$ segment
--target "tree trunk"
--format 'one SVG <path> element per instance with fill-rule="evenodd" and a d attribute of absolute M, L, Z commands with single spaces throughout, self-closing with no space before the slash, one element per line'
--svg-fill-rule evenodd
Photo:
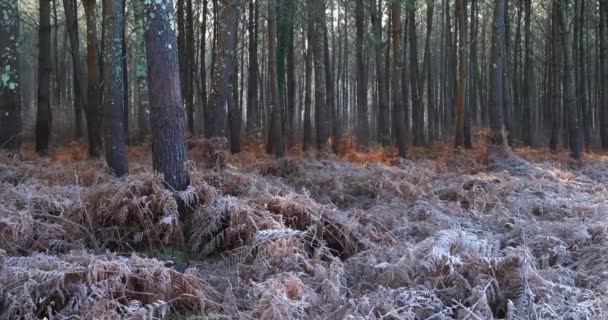
<path fill-rule="evenodd" d="M 186 94 L 184 98 L 187 112 L 188 126 L 188 131 L 191 135 L 195 135 L 194 118 L 194 86 L 193 88 L 195 58 L 194 51 L 194 23 L 193 0 L 186 0 L 186 12 L 185 16 L 186 20 L 185 30 L 185 39 L 186 43 L 185 48 L 186 67 L 185 82 L 184 86 Z"/>
<path fill-rule="evenodd" d="M 200 68 L 201 76 L 200 80 L 201 86 L 200 98 L 201 102 L 201 107 L 203 118 L 203 127 L 205 133 L 209 129 L 207 128 L 209 112 L 208 104 L 207 89 L 207 65 L 206 61 L 207 53 L 206 42 L 207 27 L 208 5 L 208 0 L 203 0 L 202 9 L 201 37 L 200 44 Z"/>
<path fill-rule="evenodd" d="M 231 49 L 227 54 L 231 55 L 232 65 L 232 69 L 230 73 L 229 80 L 231 90 L 228 94 L 228 104 L 230 127 L 230 143 L 231 153 L 235 154 L 241 152 L 241 140 L 240 140 L 242 112 L 240 104 L 238 102 L 238 92 L 239 88 L 238 83 L 238 69 L 237 48 L 239 19 L 238 6 L 235 5 L 232 15 L 229 20 L 231 24 L 231 27 L 228 31 L 230 37 L 232 37 L 231 41 L 232 45 Z"/>
<path fill-rule="evenodd" d="M 104 114 L 103 120 L 104 126 L 104 146 L 106 162 L 112 171 L 119 177 L 128 174 L 127 148 L 126 147 L 124 131 L 124 99 L 123 70 L 122 66 L 123 56 L 122 42 L 124 24 L 123 5 L 122 0 L 103 0 L 104 12 L 103 22 L 105 27 L 104 64 L 104 77 L 105 89 L 103 94 Z"/>
<path fill-rule="evenodd" d="M 0 72 L 0 149 L 18 153 L 21 146 L 21 104 L 20 87 L 21 83 L 18 71 L 19 63 L 18 41 L 19 37 L 18 2 L 11 0 L 0 0 L 0 11 L 5 13 L 4 18 L 0 19 L 0 47 L 4 51 L 0 55 L 0 65 L 3 69 Z"/>
<path fill-rule="evenodd" d="M 494 21 L 492 41 L 492 54 L 490 67 L 490 85 L 491 131 L 491 143 L 496 146 L 501 146 L 506 143 L 505 138 L 504 114 L 503 105 L 503 78 L 505 30 L 504 20 L 505 12 L 505 0 L 496 0 L 494 12 Z"/>
<path fill-rule="evenodd" d="M 185 190 L 189 183 L 188 173 L 186 169 L 187 154 L 184 139 L 184 109 L 182 103 L 179 80 L 176 39 L 175 33 L 172 28 L 173 0 L 158 0 L 144 3 L 145 12 L 148 19 L 148 26 L 145 34 L 150 97 L 152 140 L 153 166 L 154 170 L 163 174 L 165 183 L 169 189 L 178 190 Z"/>
<path fill-rule="evenodd" d="M 253 0 L 249 0 L 249 14 L 248 33 L 249 37 L 248 56 L 249 61 L 248 72 L 247 108 L 247 119 L 246 130 L 249 135 L 258 129 L 258 125 L 256 121 L 258 117 L 257 113 L 258 109 L 258 78 L 259 74 L 258 59 L 258 48 L 255 25 L 257 24 L 256 13 L 258 5 L 258 2 Z"/>
<path fill-rule="evenodd" d="M 401 27 L 401 4 L 394 0 L 391 4 L 392 41 L 393 57 L 392 74 L 395 75 L 391 78 L 392 94 L 391 98 L 394 110 L 396 110 L 397 122 L 397 145 L 399 157 L 405 158 L 407 149 L 407 134 L 405 126 L 405 113 L 404 111 L 405 107 L 402 103 L 400 80 L 399 74 L 402 63 L 401 62 L 401 56 L 400 47 L 401 45 L 400 36 L 402 32 Z"/>
<path fill-rule="evenodd" d="M 367 145 L 369 136 L 369 124 L 367 112 L 367 85 L 366 68 L 364 60 L 365 37 L 364 24 L 365 15 L 364 2 L 363 0 L 356 0 L 355 5 L 355 17 L 356 39 L 356 82 L 357 86 L 356 93 L 356 99 L 357 105 L 356 109 L 357 119 L 357 136 L 358 140 L 361 145 Z M 315 89 L 317 81 L 316 71 L 318 67 L 316 62 L 317 60 L 315 53 Z M 316 126 L 320 126 L 318 122 Z M 315 45 L 313 41 L 313 46 Z"/>
<path fill-rule="evenodd" d="M 466 32 L 464 6 L 464 0 L 456 0 L 456 13 L 458 25 L 458 54 L 459 58 L 458 63 L 458 89 L 456 109 L 456 124 L 455 147 L 464 147 L 464 106 L 465 84 L 465 52 L 464 52 L 466 37 Z"/>
<path fill-rule="evenodd" d="M 576 99 L 576 89 L 574 71 L 573 47 L 572 33 L 569 27 L 570 25 L 568 19 L 566 0 L 554 0 L 559 2 L 559 11 L 558 9 L 559 18 L 561 41 L 562 52 L 565 69 L 563 78 L 564 98 L 565 107 L 568 111 L 568 124 L 569 136 L 570 156 L 576 160 L 580 160 L 581 156 L 581 150 L 579 120 Z"/>
<path fill-rule="evenodd" d="M 388 96 L 387 77 L 385 73 L 385 64 L 383 60 L 384 56 L 382 52 L 383 41 L 382 36 L 382 16 L 381 12 L 382 4 L 382 0 L 377 1 L 376 0 L 370 5 L 371 11 L 371 21 L 374 37 L 373 41 L 375 54 L 376 75 L 378 95 L 378 141 L 384 146 L 389 146 L 391 142 L 389 118 L 390 120 L 390 112 L 388 102 Z"/>
<path fill-rule="evenodd" d="M 38 105 L 36 117 L 36 127 L 35 131 L 36 135 L 36 152 L 40 155 L 45 156 L 48 152 L 49 144 L 50 140 L 52 119 L 50 101 L 50 78 L 52 70 L 51 49 L 50 0 L 39 0 L 39 40 L 38 63 Z"/>
<path fill-rule="evenodd" d="M 313 64 L 312 62 L 313 58 L 312 45 L 313 41 L 314 25 L 311 19 L 310 19 L 306 25 L 307 29 L 306 33 L 307 49 L 304 54 L 305 62 L 305 90 L 304 113 L 303 143 L 303 151 L 308 151 L 313 143 L 312 120 L 311 110 L 312 106 L 312 82 Z M 309 13 L 310 17 L 313 15 Z"/>
<path fill-rule="evenodd" d="M 325 5 L 324 0 L 310 0 L 309 2 L 314 26 L 313 31 L 313 36 L 312 47 L 314 64 L 315 102 L 315 113 L 316 131 L 317 135 L 316 140 L 317 148 L 321 154 L 328 152 L 328 144 L 330 121 L 329 114 L 327 109 L 326 94 L 325 67 L 323 44 L 325 25 Z"/>
<path fill-rule="evenodd" d="M 268 6 L 268 81 L 271 104 L 271 124 L 270 133 L 271 131 L 270 143 L 277 158 L 283 157 L 285 153 L 282 134 L 282 117 L 280 97 L 279 95 L 277 67 L 276 42 L 277 22 L 277 0 L 270 0 Z"/>
<path fill-rule="evenodd" d="M 145 139 L 145 135 L 149 132 L 149 95 L 147 79 L 146 62 L 146 55 L 144 38 L 145 28 L 143 5 L 142 1 L 134 1 L 132 2 L 135 21 L 135 39 L 137 48 L 135 55 L 135 71 L 138 102 L 138 136 L 137 140 L 141 142 Z"/>
<path fill-rule="evenodd" d="M 434 87 L 433 78 L 433 74 L 431 62 L 432 55 L 431 54 L 431 39 L 433 28 L 434 0 L 427 0 L 427 9 L 426 26 L 427 30 L 426 35 L 423 68 L 424 76 L 426 79 L 427 112 L 428 134 L 429 142 L 434 139 L 434 133 L 435 129 L 434 118 L 437 112 L 435 109 L 434 94 L 433 85 Z"/>
<path fill-rule="evenodd" d="M 410 72 L 410 90 L 412 105 L 413 129 L 413 144 L 416 146 L 424 145 L 424 106 L 421 101 L 419 84 L 418 81 L 419 77 L 418 66 L 418 51 L 417 42 L 416 19 L 415 21 L 417 5 L 416 1 L 408 1 L 408 22 L 410 62 L 409 70 Z"/>
<path fill-rule="evenodd" d="M 231 92 L 229 86 L 229 80 L 234 69 L 233 65 L 236 58 L 236 50 L 237 40 L 236 36 L 238 25 L 238 9 L 237 4 L 233 1 L 224 3 L 222 8 L 221 21 L 218 27 L 217 39 L 217 43 L 212 81 L 212 91 L 209 99 L 210 113 L 208 138 L 215 137 L 225 137 L 226 113 L 226 108 L 228 96 Z"/>
<path fill-rule="evenodd" d="M 527 146 L 534 146 L 533 136 L 534 137 L 532 118 L 533 110 L 533 105 L 532 88 L 533 82 L 532 75 L 533 77 L 532 55 L 531 22 L 531 0 L 524 0 L 524 29 L 524 42 L 525 46 L 524 59 L 524 82 L 522 87 L 523 91 L 522 93 L 523 101 L 523 117 L 522 122 L 524 130 L 524 140 Z"/>
<path fill-rule="evenodd" d="M 601 89 L 600 93 L 601 101 L 599 106 L 600 110 L 600 131 L 602 150 L 608 150 L 608 74 L 608 0 L 600 0 L 600 27 L 599 25 L 600 32 L 599 36 L 600 50 L 600 56 L 601 80 L 600 78 Z"/>
<path fill-rule="evenodd" d="M 127 15 L 126 6 L 126 0 L 122 0 L 122 9 L 123 23 L 121 39 L 122 43 L 121 54 L 122 74 L 123 96 L 123 128 L 126 145 L 130 144 L 129 127 L 129 116 L 130 110 L 129 87 L 128 64 L 128 52 L 126 26 Z"/>
<path fill-rule="evenodd" d="M 559 141 L 561 122 L 561 110 L 560 83 L 560 55 L 561 49 L 559 31 L 559 17 L 557 12 L 558 8 L 557 2 L 553 0 L 551 13 L 552 17 L 551 30 L 551 41 L 552 45 L 551 62 L 551 72 L 552 76 L 551 91 L 551 98 L 553 106 L 552 113 L 550 148 L 552 152 L 557 152 Z"/>
<path fill-rule="evenodd" d="M 101 99 L 99 58 L 98 53 L 97 23 L 95 10 L 96 4 L 96 0 L 83 0 L 83 4 L 86 18 L 87 36 L 87 90 L 86 88 L 87 96 L 86 113 L 87 131 L 89 143 L 89 156 L 95 158 L 99 157 L 101 153 L 102 140 L 101 135 L 101 112 L 100 107 Z M 81 73 L 80 68 L 79 55 L 76 49 L 78 46 L 78 39 L 72 34 L 77 34 L 77 28 L 70 35 L 73 53 L 74 69 L 74 75 L 80 77 Z M 73 16 L 66 11 L 66 17 Z M 76 80 L 80 84 L 85 82 Z M 70 1 L 64 0 L 64 4 Z"/>

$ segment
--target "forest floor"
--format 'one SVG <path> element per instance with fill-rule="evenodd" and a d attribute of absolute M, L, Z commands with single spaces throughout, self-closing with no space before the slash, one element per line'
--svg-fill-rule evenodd
<path fill-rule="evenodd" d="M 409 160 L 398 160 L 388 151 L 351 152 L 321 160 L 298 153 L 277 161 L 263 154 L 262 146 L 248 145 L 242 155 L 218 157 L 211 142 L 189 141 L 191 187 L 184 192 L 165 191 L 160 177 L 152 173 L 148 146 L 129 148 L 131 175 L 121 179 L 112 177 L 102 161 L 85 161 L 85 147 L 76 143 L 56 150 L 48 159 L 39 159 L 28 149 L 20 160 L 0 155 L 0 319 L 156 319 L 472 319 L 608 319 L 608 155 L 590 154 L 580 163 L 571 163 L 565 154 L 552 154 L 545 150 L 520 149 L 486 160 L 485 150 L 457 151 L 446 145 L 411 150 Z M 190 264 L 187 269 L 180 263 L 182 234 L 189 234 Z"/>

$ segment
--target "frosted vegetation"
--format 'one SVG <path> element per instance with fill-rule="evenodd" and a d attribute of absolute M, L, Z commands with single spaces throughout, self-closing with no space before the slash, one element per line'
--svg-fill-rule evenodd
<path fill-rule="evenodd" d="M 279 161 L 266 158 L 260 150 L 226 158 L 213 156 L 213 143 L 191 140 L 189 172 L 192 186 L 183 192 L 166 191 L 159 176 L 150 173 L 151 160 L 142 147 L 131 147 L 128 160 L 136 164 L 128 178 L 114 178 L 100 161 L 82 161 L 84 147 L 77 145 L 58 150 L 50 159 L 39 159 L 26 152 L 24 162 L 4 156 L 0 159 L 0 319 L 72 318 L 171 319 L 604 319 L 608 318 L 608 157 L 590 155 L 574 168 L 565 155 L 551 156 L 525 148 L 505 157 L 485 159 L 483 153 L 460 153 L 447 146 L 424 151 L 413 149 L 411 160 L 395 160 L 385 152 L 347 153 L 344 157 L 318 161 L 297 155 Z M 190 266 L 181 265 L 182 246 L 178 202 L 188 205 Z"/>

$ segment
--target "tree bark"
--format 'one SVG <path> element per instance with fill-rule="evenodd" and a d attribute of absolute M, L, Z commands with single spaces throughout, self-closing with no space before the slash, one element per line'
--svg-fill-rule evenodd
<path fill-rule="evenodd" d="M 600 60 L 601 75 L 600 79 L 601 89 L 600 93 L 601 101 L 599 106 L 600 110 L 600 131 L 602 150 L 608 150 L 608 71 L 608 0 L 600 0 L 600 27 L 599 25 L 600 32 L 599 36 L 600 50 Z"/>
<path fill-rule="evenodd" d="M 221 21 L 218 26 L 217 43 L 212 81 L 212 91 L 209 100 L 210 113 L 208 138 L 215 137 L 225 137 L 226 115 L 226 109 L 228 97 L 231 92 L 229 85 L 229 80 L 234 69 L 233 65 L 236 58 L 236 49 L 237 41 L 236 37 L 238 22 L 238 10 L 236 1 L 225 2 L 222 8 Z"/>
<path fill-rule="evenodd" d="M 318 151 L 322 154 L 329 152 L 328 145 L 330 121 L 329 114 L 327 108 L 326 96 L 327 91 L 325 77 L 326 79 L 325 68 L 326 68 L 324 56 L 323 44 L 325 25 L 325 5 L 324 0 L 309 0 L 310 8 L 312 11 L 312 20 L 314 25 L 312 46 L 314 65 L 315 111 L 316 133 L 317 133 L 316 142 Z"/>
<path fill-rule="evenodd" d="M 145 35 L 150 96 L 152 140 L 153 166 L 154 170 L 163 174 L 165 183 L 169 189 L 178 190 L 185 190 L 189 183 L 188 173 L 186 169 L 187 158 L 184 137 L 184 108 L 182 103 L 179 79 L 176 36 L 171 26 L 173 22 L 173 0 L 157 0 L 143 3 L 148 22 Z"/>
<path fill-rule="evenodd" d="M 309 9 L 309 20 L 306 26 L 307 28 L 306 34 L 307 44 L 307 49 L 304 54 L 305 62 L 305 90 L 304 113 L 303 143 L 303 151 L 308 151 L 313 143 L 312 120 L 311 110 L 312 106 L 312 88 L 313 58 L 312 45 L 313 41 L 314 25 L 311 19 L 312 15 Z"/>
<path fill-rule="evenodd" d="M 103 22 L 105 27 L 104 64 L 105 69 L 104 74 L 105 89 L 103 94 L 104 114 L 103 120 L 104 126 L 104 142 L 105 158 L 108 165 L 115 175 L 122 176 L 128 174 L 127 150 L 124 132 L 124 101 L 123 70 L 122 66 L 123 58 L 123 31 L 125 19 L 123 13 L 123 0 L 103 0 L 104 12 Z"/>
<path fill-rule="evenodd" d="M 415 0 L 413 1 L 409 1 L 407 5 L 408 15 L 408 22 L 410 62 L 409 70 L 410 72 L 410 92 L 412 104 L 413 130 L 413 144 L 416 146 L 420 146 L 424 145 L 424 106 L 421 100 L 420 94 L 421 94 L 418 81 L 419 77 L 417 37 L 416 24 L 416 9 L 417 4 Z"/>
<path fill-rule="evenodd" d="M 2 54 L 0 54 L 0 66 L 3 66 L 0 72 L 0 149 L 7 150 L 11 152 L 18 153 L 20 149 L 22 140 L 21 133 L 21 83 L 18 70 L 19 66 L 19 54 L 18 50 L 19 28 L 19 18 L 18 2 L 11 0 L 0 0 L 0 12 L 7 14 L 0 21 L 0 48 L 2 48 Z"/>
<path fill-rule="evenodd" d="M 405 107 L 402 103 L 400 81 L 399 73 L 402 64 L 401 61 L 401 45 L 400 36 L 402 32 L 401 27 L 401 3 L 392 0 L 391 7 L 392 39 L 393 58 L 392 73 L 394 75 L 391 79 L 392 87 L 391 91 L 392 95 L 391 99 L 393 105 L 393 109 L 396 110 L 397 122 L 397 145 L 399 157 L 405 158 L 407 150 L 407 134 L 405 126 Z"/>
<path fill-rule="evenodd" d="M 389 118 L 390 120 L 390 112 L 388 102 L 388 87 L 386 82 L 388 78 L 385 71 L 384 55 L 382 51 L 383 44 L 382 31 L 382 16 L 381 12 L 382 4 L 382 0 L 378 1 L 374 0 L 370 7 L 371 9 L 370 15 L 374 38 L 373 40 L 375 55 L 376 77 L 378 96 L 378 141 L 384 146 L 389 146 L 391 142 Z"/>
<path fill-rule="evenodd" d="M 35 148 L 37 153 L 43 156 L 47 154 L 48 152 L 51 135 L 52 116 L 50 102 L 50 78 L 52 70 L 51 49 L 50 0 L 39 0 L 39 40 L 38 63 L 38 105 L 36 117 L 36 125 L 35 132 L 36 144 Z"/>
<path fill-rule="evenodd" d="M 558 9 L 560 30 L 562 52 L 564 64 L 563 86 L 564 90 L 564 99 L 565 107 L 568 111 L 568 122 L 569 138 L 570 156 L 575 160 L 581 160 L 581 150 L 579 120 L 576 99 L 576 88 L 574 72 L 573 45 L 572 33 L 569 27 L 570 25 L 568 19 L 566 0 L 554 0 L 559 2 L 559 11 Z"/>
<path fill-rule="evenodd" d="M 494 19 L 492 42 L 492 54 L 490 67 L 490 85 L 491 131 L 491 143 L 496 146 L 503 146 L 506 142 L 504 121 L 503 78 L 504 55 L 505 27 L 504 23 L 505 9 L 505 0 L 495 0 Z"/>
<path fill-rule="evenodd" d="M 255 25 L 257 24 L 257 16 L 256 14 L 259 1 L 249 0 L 249 14 L 248 33 L 249 37 L 248 56 L 249 61 L 248 70 L 247 110 L 247 119 L 246 130 L 249 135 L 258 129 L 258 124 L 256 121 L 258 117 L 257 113 L 258 109 L 258 78 L 259 74 L 258 59 L 258 50 L 257 37 Z"/>
<path fill-rule="evenodd" d="M 465 52 L 464 52 L 466 37 L 466 32 L 464 6 L 464 0 L 456 0 L 456 13 L 458 25 L 458 54 L 459 58 L 458 63 L 458 86 L 456 110 L 456 124 L 455 143 L 455 147 L 464 147 L 465 138 L 464 129 L 464 115 L 465 75 Z"/>
<path fill-rule="evenodd" d="M 284 147 L 282 133 L 282 119 L 281 104 L 279 95 L 277 67 L 276 42 L 277 22 L 277 0 L 270 0 L 268 6 L 268 81 L 271 104 L 271 124 L 270 133 L 271 131 L 270 143 L 274 152 L 276 157 L 279 158 L 284 156 Z"/>
<path fill-rule="evenodd" d="M 99 48 L 98 41 L 96 14 L 95 12 L 96 0 L 83 0 L 83 4 L 86 18 L 87 36 L 87 90 L 86 88 L 87 96 L 86 113 L 87 131 L 89 143 L 89 156 L 95 158 L 101 155 L 102 140 L 101 135 L 101 112 L 100 108 L 101 98 L 100 69 L 98 52 Z M 74 68 L 74 75 L 78 77 L 81 75 L 78 49 L 78 39 L 73 35 L 77 33 L 77 28 L 70 33 L 73 54 Z M 85 82 L 76 80 L 79 86 Z M 73 16 L 66 11 L 66 16 Z M 69 2 L 69 0 L 64 0 L 64 3 Z"/>
<path fill-rule="evenodd" d="M 357 83 L 356 95 L 357 133 L 358 133 L 357 137 L 360 144 L 365 146 L 368 142 L 369 134 L 369 123 L 367 111 L 367 85 L 366 68 L 364 60 L 365 36 L 364 26 L 365 12 L 363 0 L 356 0 L 355 5 L 356 52 L 356 85 Z M 317 69 L 316 56 L 315 57 L 315 74 Z M 316 83 L 316 74 L 315 76 L 315 85 Z"/>

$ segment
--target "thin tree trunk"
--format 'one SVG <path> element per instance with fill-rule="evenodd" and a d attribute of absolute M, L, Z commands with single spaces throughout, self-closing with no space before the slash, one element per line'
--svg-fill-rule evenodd
<path fill-rule="evenodd" d="M 534 134 L 532 127 L 533 126 L 532 119 L 533 110 L 532 87 L 533 83 L 532 56 L 531 21 L 531 0 L 524 0 L 524 22 L 525 26 L 524 37 L 525 48 L 524 59 L 524 83 L 522 87 L 523 106 L 524 110 L 523 114 L 524 140 L 527 146 L 534 146 L 533 136 Z"/>
<path fill-rule="evenodd" d="M 419 84 L 418 59 L 417 39 L 416 22 L 416 9 L 417 4 L 415 0 L 408 2 L 408 22 L 410 62 L 409 70 L 410 72 L 410 80 L 413 124 L 413 144 L 416 146 L 424 145 L 424 106 L 421 100 Z"/>
<path fill-rule="evenodd" d="M 303 144 L 303 151 L 308 151 L 313 144 L 312 119 L 311 111 L 312 105 L 312 82 L 313 64 L 312 62 L 313 58 L 312 45 L 313 41 L 314 25 L 310 18 L 309 21 L 306 25 L 307 29 L 306 34 L 306 39 L 308 44 L 306 52 L 304 53 L 305 63 L 305 89 L 304 112 Z M 313 15 L 309 13 L 309 17 Z"/>
<path fill-rule="evenodd" d="M 429 141 L 431 143 L 434 138 L 434 133 L 435 129 L 434 124 L 434 118 L 437 112 L 435 108 L 433 86 L 433 73 L 431 63 L 432 56 L 431 53 L 431 39 L 433 28 L 434 0 L 427 0 L 427 9 L 426 26 L 427 30 L 426 35 L 423 68 L 423 72 L 425 73 L 426 83 L 427 111 L 428 135 Z M 420 82 L 424 84 L 424 81 Z"/>
<path fill-rule="evenodd" d="M 50 78 L 52 70 L 51 49 L 50 0 L 39 0 L 39 39 L 38 62 L 38 105 L 36 117 L 36 126 L 35 130 L 36 136 L 36 152 L 40 155 L 45 156 L 48 152 L 51 132 L 52 118 L 50 102 Z"/>
<path fill-rule="evenodd" d="M 18 70 L 19 68 L 19 54 L 18 50 L 19 28 L 19 18 L 18 2 L 10 0 L 0 0 L 0 12 L 6 13 L 4 18 L 0 19 L 0 47 L 4 51 L 0 55 L 0 64 L 3 68 L 0 79 L 0 149 L 18 153 L 21 146 L 22 137 L 21 132 L 21 83 Z"/>
<path fill-rule="evenodd" d="M 600 51 L 599 56 L 601 72 L 601 76 L 599 77 L 600 91 L 600 97 L 601 101 L 599 106 L 600 112 L 600 133 L 602 149 L 604 150 L 608 150 L 608 77 L 608 0 L 600 0 L 600 16 L 599 37 Z"/>
<path fill-rule="evenodd" d="M 580 160 L 581 156 L 581 149 L 578 110 L 577 111 L 574 69 L 573 48 L 572 32 L 569 28 L 570 25 L 568 19 L 566 0 L 554 0 L 559 2 L 559 15 L 561 42 L 563 58 L 565 68 L 563 78 L 564 96 L 565 107 L 568 111 L 568 122 L 569 138 L 570 154 L 573 159 Z"/>
<path fill-rule="evenodd" d="M 277 19 L 277 0 L 270 0 L 268 6 L 268 72 L 269 80 L 268 82 L 271 99 L 271 142 L 272 148 L 277 158 L 283 157 L 285 153 L 282 134 L 282 117 L 280 97 L 279 98 L 278 77 L 276 68 L 277 66 L 276 45 Z"/>
<path fill-rule="evenodd" d="M 222 8 L 221 21 L 218 31 L 217 38 L 217 45 L 215 57 L 215 68 L 212 79 L 212 91 L 209 100 L 209 105 L 211 109 L 211 118 L 209 123 L 210 127 L 208 138 L 213 137 L 225 137 L 226 115 L 226 108 L 228 96 L 231 92 L 229 85 L 230 76 L 234 69 L 233 65 L 236 58 L 236 43 L 237 45 L 236 31 L 238 24 L 238 10 L 237 5 L 233 0 L 224 4 Z"/>
<path fill-rule="evenodd" d="M 456 13 L 458 25 L 458 30 L 459 34 L 458 39 L 458 54 L 459 58 L 458 63 L 458 89 L 456 109 L 456 124 L 455 147 L 464 147 L 465 138 L 464 129 L 464 106 L 465 84 L 465 52 L 464 52 L 466 37 L 465 15 L 464 11 L 465 9 L 464 0 L 456 0 Z"/>
<path fill-rule="evenodd" d="M 401 4 L 394 0 L 391 4 L 392 41 L 393 55 L 393 77 L 391 78 L 392 88 L 391 92 L 392 96 L 391 98 L 394 110 L 396 110 L 397 122 L 397 145 L 399 157 L 405 158 L 407 150 L 407 135 L 405 127 L 404 111 L 405 107 L 402 103 L 400 81 L 399 73 L 401 65 L 401 54 L 400 50 L 401 43 L 400 39 L 401 29 Z"/>
<path fill-rule="evenodd" d="M 366 68 L 364 59 L 365 37 L 365 23 L 364 21 L 365 17 L 364 0 L 356 0 L 355 5 L 355 18 L 356 40 L 356 59 L 357 93 L 356 97 L 357 105 L 356 111 L 357 115 L 357 137 L 360 144 L 365 146 L 368 142 L 369 134 L 369 123 L 367 111 L 367 85 Z M 316 62 L 317 58 L 315 56 L 315 72 L 318 67 Z M 315 74 L 315 81 L 317 76 Z M 315 88 L 317 87 L 315 82 Z"/>
<path fill-rule="evenodd" d="M 496 0 L 495 4 L 494 15 L 493 37 L 492 42 L 492 53 L 490 69 L 490 92 L 491 124 L 491 143 L 496 146 L 503 146 L 506 142 L 504 121 L 503 98 L 503 78 L 505 29 L 504 21 L 505 11 L 505 0 Z"/>
<path fill-rule="evenodd" d="M 87 131 L 89 143 L 89 156 L 95 158 L 101 155 L 102 140 L 101 135 L 101 114 L 100 105 L 101 101 L 100 74 L 99 58 L 98 53 L 99 46 L 95 8 L 96 4 L 96 0 L 83 0 L 83 4 L 85 12 L 87 32 L 87 90 L 86 88 L 87 96 L 86 113 Z M 74 76 L 79 78 L 81 74 L 78 50 L 78 46 L 77 29 L 74 29 L 70 34 L 73 54 L 74 68 Z M 69 0 L 63 0 L 67 10 Z M 66 10 L 66 17 L 73 16 L 71 11 L 69 15 Z M 74 79 L 80 85 L 85 82 Z"/>
<path fill-rule="evenodd" d="M 326 77 L 325 70 L 326 66 L 324 57 L 323 42 L 325 26 L 325 5 L 324 0 L 310 0 L 309 4 L 311 5 L 310 10 L 312 10 L 312 19 L 314 24 L 313 33 L 312 52 L 313 50 L 315 89 L 315 113 L 316 131 L 317 135 L 316 140 L 317 148 L 321 155 L 329 151 L 328 144 L 330 121 L 326 101 L 327 91 L 325 77 Z"/>
<path fill-rule="evenodd" d="M 377 1 L 376 0 L 370 5 L 371 11 L 371 21 L 374 37 L 373 41 L 375 53 L 376 76 L 378 91 L 378 141 L 384 146 L 388 146 L 391 142 L 389 122 L 390 116 L 390 112 L 388 102 L 388 97 L 387 76 L 385 72 L 385 64 L 383 60 L 384 56 L 382 52 L 383 41 L 382 36 L 382 16 L 381 12 L 382 4 L 382 0 Z"/>
<path fill-rule="evenodd" d="M 249 0 L 249 18 L 248 31 L 249 39 L 248 56 L 249 60 L 248 75 L 247 106 L 247 118 L 246 131 L 250 134 L 257 130 L 258 108 L 258 78 L 259 74 L 258 61 L 258 50 L 255 25 L 257 24 L 256 16 L 255 12 L 257 11 L 258 2 L 253 0 Z"/>

